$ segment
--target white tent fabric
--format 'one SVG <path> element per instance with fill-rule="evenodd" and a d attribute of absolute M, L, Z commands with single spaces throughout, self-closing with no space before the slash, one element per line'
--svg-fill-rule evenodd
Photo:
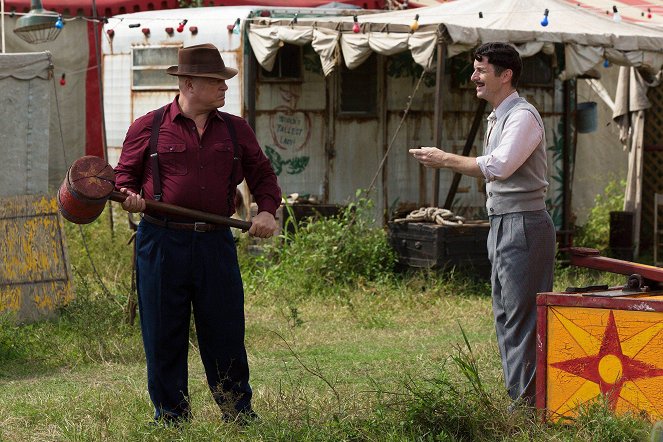
<path fill-rule="evenodd" d="M 313 35 L 312 46 L 314 49 L 320 56 L 322 64 L 322 68 L 325 76 L 329 75 L 333 70 L 337 63 L 338 55 L 336 48 L 340 35 L 339 32 L 326 29 L 315 29 Z"/>
<path fill-rule="evenodd" d="M 51 54 L 46 52 L 0 54 L 0 130 L 3 140 L 0 146 L 0 198 L 21 195 L 44 194 L 48 192 L 49 165 L 50 81 L 54 70 Z"/>
<path fill-rule="evenodd" d="M 566 48 L 566 70 L 561 76 L 568 78 L 583 74 L 606 58 L 616 64 L 631 66 L 647 66 L 658 71 L 663 63 L 663 31 L 652 27 L 623 22 L 616 23 L 611 17 L 582 8 L 560 0 L 457 0 L 430 7 L 384 13 L 359 15 L 360 33 L 352 32 L 353 17 L 322 17 L 314 19 L 299 19 L 297 24 L 276 19 L 261 18 L 252 23 L 249 30 L 249 39 L 260 64 L 269 71 L 273 66 L 273 58 L 280 42 L 299 44 L 310 37 L 306 30 L 326 28 L 340 31 L 339 43 L 346 65 L 351 68 L 357 66 L 368 57 L 367 50 L 388 55 L 407 50 L 417 50 L 416 62 L 426 68 L 430 68 L 438 35 L 444 36 L 449 57 L 489 41 L 506 41 L 515 44 L 524 56 L 533 54 L 536 47 L 551 49 L 552 43 L 564 43 Z M 417 31 L 409 30 L 416 13 L 419 17 Z M 545 10 L 548 10 L 548 26 L 541 25 Z M 332 59 L 326 56 L 322 61 L 324 65 L 332 65 Z"/>
<path fill-rule="evenodd" d="M 642 185 L 644 138 L 645 110 L 652 106 L 647 96 L 648 87 L 655 87 L 660 84 L 663 73 L 659 72 L 656 77 L 648 81 L 635 69 L 622 67 L 620 71 L 613 115 L 613 119 L 618 125 L 620 129 L 620 140 L 629 153 L 628 160 L 627 184 L 624 201 L 624 210 L 634 214 L 634 228 L 635 254 L 638 255 L 639 248 L 640 226 L 642 207 Z"/>

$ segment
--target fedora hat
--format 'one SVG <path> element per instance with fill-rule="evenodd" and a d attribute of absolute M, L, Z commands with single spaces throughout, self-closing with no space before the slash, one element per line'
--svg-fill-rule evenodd
<path fill-rule="evenodd" d="M 212 44 L 200 44 L 179 49 L 178 54 L 178 65 L 169 67 L 166 71 L 169 75 L 180 76 L 208 77 L 227 80 L 233 77 L 238 73 L 237 69 L 226 67 L 222 58 L 217 48 Z"/>

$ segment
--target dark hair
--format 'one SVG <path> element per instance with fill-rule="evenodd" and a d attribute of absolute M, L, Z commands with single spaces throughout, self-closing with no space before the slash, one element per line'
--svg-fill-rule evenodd
<path fill-rule="evenodd" d="M 483 44 L 476 49 L 474 53 L 474 59 L 481 62 L 483 57 L 486 57 L 488 62 L 494 66 L 496 75 L 500 75 L 504 70 L 509 69 L 513 72 L 511 82 L 512 87 L 516 88 L 522 71 L 522 61 L 520 56 L 514 47 L 506 43 L 496 42 L 492 42 Z"/>

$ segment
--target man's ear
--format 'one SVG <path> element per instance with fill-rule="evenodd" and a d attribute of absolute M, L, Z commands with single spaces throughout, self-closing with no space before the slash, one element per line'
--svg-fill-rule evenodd
<path fill-rule="evenodd" d="M 506 69 L 502 72 L 501 77 L 501 79 L 503 83 L 511 83 L 511 80 L 513 76 L 513 71 L 510 69 Z"/>

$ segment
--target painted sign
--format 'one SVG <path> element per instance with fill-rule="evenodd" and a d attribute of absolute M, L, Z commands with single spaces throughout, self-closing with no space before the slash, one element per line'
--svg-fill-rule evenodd
<path fill-rule="evenodd" d="M 633 412 L 638 413 L 644 411 L 652 419 L 663 419 L 663 312 L 631 311 L 573 307 L 550 307 L 548 312 L 547 337 L 548 354 L 546 384 L 547 408 L 553 421 L 565 416 L 570 417 L 575 415 L 579 406 L 601 396 L 606 398 L 610 408 L 617 413 Z"/>
<path fill-rule="evenodd" d="M 265 146 L 265 151 L 277 175 L 281 175 L 284 171 L 288 174 L 293 175 L 303 173 L 309 162 L 309 156 L 294 155 L 294 153 L 301 150 L 308 144 L 311 134 L 311 123 L 309 115 L 304 112 L 296 110 L 298 95 L 284 87 L 280 91 L 282 99 L 288 104 L 276 108 L 276 112 L 270 115 L 270 128 L 273 144 Z"/>
<path fill-rule="evenodd" d="M 270 122 L 270 127 L 273 141 L 277 147 L 283 150 L 297 151 L 301 149 L 308 143 L 310 136 L 310 119 L 307 113 L 290 109 L 283 109 L 271 115 Z"/>

